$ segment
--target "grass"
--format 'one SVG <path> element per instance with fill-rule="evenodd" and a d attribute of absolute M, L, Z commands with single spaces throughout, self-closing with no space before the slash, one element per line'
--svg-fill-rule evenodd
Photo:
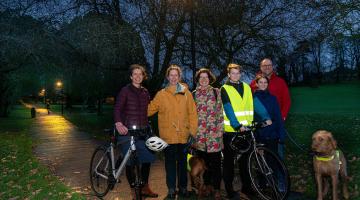
<path fill-rule="evenodd" d="M 358 146 L 360 139 L 357 134 L 360 133 L 360 106 L 359 102 L 360 94 L 360 83 L 345 84 L 321 86 L 317 88 L 292 88 L 291 91 L 293 103 L 290 114 L 286 122 L 286 127 L 291 136 L 308 151 L 311 143 L 311 136 L 316 130 L 323 129 L 331 131 L 338 142 L 338 147 L 344 151 L 348 161 L 348 168 L 349 174 L 352 178 L 350 186 L 351 199 L 360 199 L 358 187 L 360 183 L 360 150 Z M 316 197 L 316 189 L 312 166 L 312 158 L 308 152 L 303 152 L 296 148 L 294 144 L 288 141 L 287 146 L 287 165 L 291 174 L 292 186 L 292 190 L 303 192 L 310 198 L 313 199 Z"/>
<path fill-rule="evenodd" d="M 356 83 L 351 83 L 331 85 L 325 85 L 314 88 L 306 87 L 308 88 L 300 87 L 296 87 L 291 89 L 292 100 L 291 113 L 302 113 L 306 114 L 315 113 L 332 113 L 337 115 L 340 114 L 358 114 L 360 111 L 360 106 L 359 102 L 360 96 L 360 82 L 354 82 Z"/>
<path fill-rule="evenodd" d="M 32 150 L 34 143 L 28 134 L 28 130 L 33 120 L 30 117 L 30 112 L 27 108 L 18 106 L 13 109 L 9 118 L 1 118 L 0 121 L 0 171 L 1 176 L 0 183 L 0 199 L 85 199 L 80 195 L 75 193 L 69 188 L 62 183 L 48 171 L 46 167 L 41 165 L 33 155 Z"/>

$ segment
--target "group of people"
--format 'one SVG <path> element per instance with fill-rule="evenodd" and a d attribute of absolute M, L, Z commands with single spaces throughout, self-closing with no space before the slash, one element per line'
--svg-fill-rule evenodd
<path fill-rule="evenodd" d="M 139 129 L 145 129 L 149 126 L 147 117 L 158 114 L 159 137 L 169 144 L 164 150 L 165 159 L 166 181 L 168 192 L 167 199 L 175 199 L 177 193 L 181 197 L 186 198 L 190 196 L 187 187 L 187 167 L 186 150 L 189 137 L 196 139 L 193 146 L 197 151 L 197 155 L 203 158 L 207 166 L 207 170 L 204 174 L 204 183 L 208 191 L 212 193 L 214 199 L 221 199 L 220 190 L 221 178 L 224 182 L 227 197 L 231 199 L 240 199 L 239 194 L 233 189 L 234 165 L 234 151 L 229 145 L 233 135 L 246 131 L 246 127 L 254 121 L 264 122 L 268 125 L 262 129 L 256 138 L 276 153 L 283 154 L 280 147 L 285 138 L 284 122 L 290 107 L 290 99 L 288 89 L 284 80 L 277 76 L 273 70 L 272 61 L 267 58 L 260 61 L 260 71 L 250 85 L 240 81 L 241 73 L 240 65 L 232 63 L 227 66 L 228 80 L 220 89 L 212 87 L 211 84 L 215 81 L 215 77 L 209 69 L 203 68 L 195 74 L 196 89 L 191 93 L 186 85 L 181 83 L 182 71 L 178 65 L 170 65 L 166 72 L 167 86 L 159 91 L 151 101 L 148 91 L 141 84 L 147 78 L 145 69 L 142 65 L 135 64 L 130 66 L 130 75 L 131 83 L 122 88 L 116 99 L 114 110 L 115 126 L 120 135 L 120 141 L 127 138 L 128 129 L 135 126 Z M 156 197 L 159 195 L 150 189 L 148 181 L 151 163 L 155 160 L 155 154 L 145 147 L 145 141 L 136 142 L 138 156 L 141 166 L 142 178 L 145 184 L 142 190 L 143 195 L 150 197 Z M 243 193 L 251 193 L 251 187 L 246 170 L 246 162 L 240 160 L 240 168 Z M 129 164 L 126 168 L 126 174 L 130 187 L 134 188 L 134 169 Z M 127 150 L 128 145 L 123 145 L 123 151 Z M 221 166 L 222 152 L 223 154 L 223 168 Z"/>

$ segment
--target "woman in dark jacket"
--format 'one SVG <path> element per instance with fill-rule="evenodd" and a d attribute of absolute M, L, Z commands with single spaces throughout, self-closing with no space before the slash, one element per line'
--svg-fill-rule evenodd
<path fill-rule="evenodd" d="M 124 156 L 130 145 L 130 136 L 127 134 L 129 129 L 143 130 L 146 132 L 148 127 L 147 108 L 150 101 L 150 97 L 146 88 L 142 87 L 142 81 L 146 79 L 146 74 L 145 69 L 142 65 L 134 64 L 130 66 L 130 75 L 131 83 L 122 88 L 116 99 L 116 103 L 114 107 L 114 119 L 116 128 L 120 135 L 119 140 L 122 143 L 121 148 Z M 155 159 L 155 155 L 146 148 L 144 140 L 140 139 L 136 142 L 137 155 L 141 165 L 141 173 L 144 184 L 142 191 L 142 195 L 155 198 L 159 195 L 150 189 L 148 182 L 151 164 Z M 132 191 L 132 198 L 135 199 L 134 181 L 135 182 L 134 168 L 129 161 L 126 167 L 126 175 Z"/>
<path fill-rule="evenodd" d="M 276 97 L 270 94 L 268 90 L 269 80 L 266 76 L 258 75 L 255 80 L 257 88 L 254 94 L 261 102 L 265 107 L 269 114 L 272 121 L 272 124 L 258 130 L 258 134 L 256 136 L 257 141 L 263 144 L 275 153 L 278 154 L 278 144 L 284 142 L 285 136 L 285 131 L 280 109 L 277 101 Z M 255 121 L 261 121 L 259 115 L 258 117 L 255 112 Z"/>

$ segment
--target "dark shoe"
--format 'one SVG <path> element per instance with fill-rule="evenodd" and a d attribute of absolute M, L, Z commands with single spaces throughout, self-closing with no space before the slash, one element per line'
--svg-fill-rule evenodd
<path fill-rule="evenodd" d="M 167 199 L 175 199 L 176 198 L 176 194 L 174 193 L 170 193 L 164 198 Z"/>
<path fill-rule="evenodd" d="M 185 198 L 189 198 L 191 196 L 189 190 L 188 192 L 185 188 L 185 190 L 181 190 L 179 193 L 179 197 Z"/>
<path fill-rule="evenodd" d="M 238 193 L 234 191 L 227 194 L 228 195 L 228 199 L 233 200 L 240 200 L 241 199 L 239 193 Z"/>
<path fill-rule="evenodd" d="M 242 190 L 242 194 L 243 193 L 249 196 L 253 196 L 257 194 L 256 193 L 252 188 L 242 188 L 241 192 Z"/>

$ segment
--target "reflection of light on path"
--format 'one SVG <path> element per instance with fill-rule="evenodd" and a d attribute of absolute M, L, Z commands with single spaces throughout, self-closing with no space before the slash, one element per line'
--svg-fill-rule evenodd
<path fill-rule="evenodd" d="M 42 126 L 43 124 L 43 130 L 48 133 L 58 134 L 59 135 L 64 134 L 68 134 L 72 131 L 74 131 L 74 128 L 72 124 L 64 118 L 62 116 L 54 115 L 50 115 L 46 117 L 44 117 L 41 121 Z M 44 110 L 47 114 L 47 110 L 45 109 L 40 109 L 38 110 Z"/>
<path fill-rule="evenodd" d="M 31 131 L 36 139 L 39 141 L 34 150 L 39 159 L 42 163 L 51 167 L 55 174 L 61 178 L 61 181 L 72 188 L 74 192 L 84 193 L 86 195 L 90 194 L 87 199 L 95 199 L 90 188 L 89 175 L 89 166 L 92 153 L 97 146 L 104 143 L 92 139 L 90 135 L 77 129 L 75 125 L 65 119 L 65 118 L 54 113 L 49 115 L 39 115 L 33 125 Z M 150 178 L 152 189 L 160 194 L 159 199 L 164 199 L 167 193 L 167 189 L 165 181 L 165 166 L 163 162 L 159 160 L 152 164 Z M 130 199 L 131 191 L 127 181 L 125 173 L 121 175 L 121 182 L 111 191 L 107 194 L 104 200 L 126 200 Z M 38 109 L 42 111 L 47 109 Z"/>
<path fill-rule="evenodd" d="M 36 108 L 36 112 L 42 114 L 48 114 L 48 113 L 47 109 L 43 108 Z"/>
<path fill-rule="evenodd" d="M 27 108 L 32 108 L 34 106 L 31 104 L 27 104 L 29 103 L 20 102 Z"/>
<path fill-rule="evenodd" d="M 19 102 L 25 106 L 25 107 L 30 109 L 34 107 L 35 107 L 37 113 L 42 114 L 48 114 L 48 113 L 47 109 L 43 108 L 37 108 L 36 105 L 26 103 L 22 101 Z"/>

